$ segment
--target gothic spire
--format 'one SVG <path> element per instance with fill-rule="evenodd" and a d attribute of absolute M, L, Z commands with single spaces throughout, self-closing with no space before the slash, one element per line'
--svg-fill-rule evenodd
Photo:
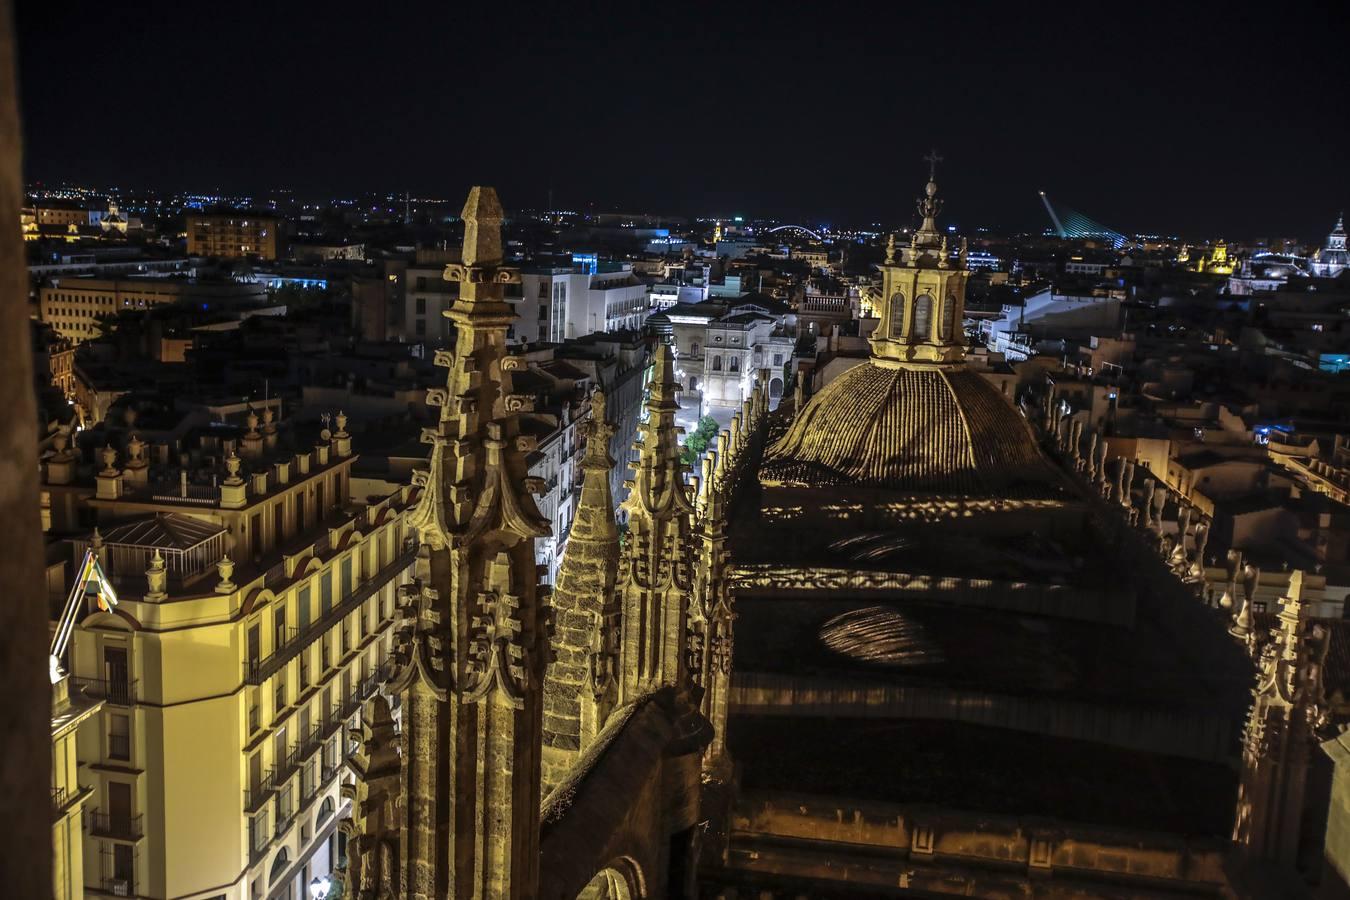
<path fill-rule="evenodd" d="M 465 235 L 460 264 L 446 266 L 445 279 L 459 284 L 459 297 L 445 315 L 456 323 L 455 348 L 436 352 L 435 364 L 448 369 L 445 387 L 428 391 L 427 404 L 440 408 L 439 421 L 422 434 L 432 446 L 430 468 L 415 479 L 424 489 L 410 521 L 421 540 L 414 582 L 404 586 L 403 624 L 398 633 L 390 688 L 403 697 L 403 769 L 400 859 L 401 896 L 453 897 L 457 900 L 509 900 L 537 896 L 543 679 L 548 655 L 549 612 L 538 584 L 533 543 L 547 528 L 534 503 L 525 458 L 535 441 L 519 431 L 517 413 L 529 409 L 529 398 L 513 393 L 512 376 L 520 361 L 506 355 L 506 333 L 515 313 L 504 297 L 504 285 L 518 280 L 518 273 L 502 265 L 501 207 L 492 188 L 474 187 L 464 208 Z"/>
<path fill-rule="evenodd" d="M 687 687 L 689 673 L 687 653 L 688 612 L 693 582 L 691 519 L 694 511 L 684 479 L 675 417 L 678 407 L 670 347 L 657 345 L 646 410 L 648 420 L 641 426 L 637 460 L 624 508 L 628 513 L 629 531 L 619 568 L 620 628 L 620 705 L 663 686 Z"/>
<path fill-rule="evenodd" d="M 613 704 L 617 666 L 617 607 L 614 593 L 619 553 L 619 533 L 615 522 L 610 476 L 614 463 L 608 448 L 616 429 L 606 418 L 606 399 L 598 388 L 591 397 L 591 418 L 585 427 L 586 447 L 581 465 L 584 480 L 553 596 L 556 625 L 554 646 L 557 658 L 546 674 L 544 689 L 544 779 L 546 792 L 560 782 L 600 729 Z"/>

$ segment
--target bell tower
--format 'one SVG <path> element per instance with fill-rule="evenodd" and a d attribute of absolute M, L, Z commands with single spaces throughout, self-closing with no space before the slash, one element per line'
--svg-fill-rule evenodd
<path fill-rule="evenodd" d="M 883 277 L 882 295 L 878 308 L 879 321 L 871 338 L 873 363 L 886 367 L 923 367 L 959 364 L 964 360 L 965 344 L 962 323 L 968 273 L 964 239 L 957 254 L 950 253 L 946 237 L 940 233 L 935 221 L 942 204 L 937 198 L 936 165 L 942 158 L 934 151 L 923 158 L 930 163 L 930 176 L 924 197 L 917 204 L 923 221 L 906 246 L 897 244 L 894 234 L 889 238 L 885 263 L 881 266 Z"/>

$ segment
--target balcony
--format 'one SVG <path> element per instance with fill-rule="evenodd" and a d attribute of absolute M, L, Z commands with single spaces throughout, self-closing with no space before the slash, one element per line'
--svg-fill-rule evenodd
<path fill-rule="evenodd" d="M 333 626 L 375 594 L 408 567 L 416 559 L 417 545 L 409 544 L 402 554 L 353 591 L 342 601 L 322 615 L 303 631 L 291 627 L 286 630 L 294 635 L 288 635 L 281 646 L 266 658 L 245 660 L 243 664 L 244 680 L 246 684 L 259 685 L 292 659 L 313 640 L 327 633 Z M 325 659 L 323 668 L 329 667 Z M 347 652 L 345 644 L 343 653 Z"/>
<path fill-rule="evenodd" d="M 94 836 L 134 842 L 145 835 L 142 824 L 143 816 L 137 815 L 107 813 L 97 810 L 92 810 L 87 814 L 90 834 Z"/>
<path fill-rule="evenodd" d="M 258 811 L 265 803 L 277 786 L 273 771 L 269 768 L 263 772 L 260 780 L 257 785 L 244 789 L 244 810 L 249 813 Z"/>
<path fill-rule="evenodd" d="M 105 700 L 109 705 L 120 706 L 129 706 L 140 699 L 136 680 L 73 677 L 70 682 L 88 697 Z"/>
<path fill-rule="evenodd" d="M 132 879 L 109 876 L 105 876 L 102 880 L 102 884 L 103 892 L 118 897 L 129 897 L 133 896 L 133 888 Z"/>
<path fill-rule="evenodd" d="M 54 818 L 59 818 L 73 799 L 73 795 L 68 790 L 65 786 L 54 786 L 51 788 L 52 804 L 52 810 Z"/>

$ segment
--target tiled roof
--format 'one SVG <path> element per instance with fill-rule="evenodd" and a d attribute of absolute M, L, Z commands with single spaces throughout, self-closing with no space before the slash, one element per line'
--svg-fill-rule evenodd
<path fill-rule="evenodd" d="M 910 369 L 881 367 L 869 362 L 847 370 L 814 396 L 784 434 L 767 450 L 760 477 L 764 483 L 809 486 L 855 485 L 913 492 L 965 496 L 1058 495 L 1058 478 L 1040 452 L 1025 420 L 981 375 L 961 368 Z"/>

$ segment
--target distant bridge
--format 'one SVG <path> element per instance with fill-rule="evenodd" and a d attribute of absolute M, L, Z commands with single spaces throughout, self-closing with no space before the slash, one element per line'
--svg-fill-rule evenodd
<path fill-rule="evenodd" d="M 1110 241 L 1114 247 L 1118 248 L 1127 242 L 1127 238 L 1122 234 L 1072 209 L 1061 205 L 1058 210 L 1051 204 L 1045 192 L 1041 191 L 1039 195 L 1059 237 L 1069 239 L 1097 238 Z"/>
<path fill-rule="evenodd" d="M 801 225 L 789 224 L 779 226 L 769 229 L 767 233 L 775 233 L 781 231 L 788 230 L 803 233 L 810 236 L 816 240 L 824 242 L 826 239 L 816 232 Z"/>

